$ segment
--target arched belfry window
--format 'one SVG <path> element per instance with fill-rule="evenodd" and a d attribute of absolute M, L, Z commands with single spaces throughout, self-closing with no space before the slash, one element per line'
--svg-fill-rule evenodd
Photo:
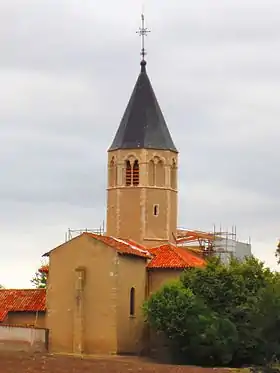
<path fill-rule="evenodd" d="M 125 182 L 126 186 L 130 186 L 132 181 L 132 171 L 131 164 L 129 160 L 126 160 L 126 167 L 125 178 Z"/>
<path fill-rule="evenodd" d="M 139 185 L 139 164 L 138 160 L 135 160 L 133 166 L 133 186 L 135 186 Z"/>
<path fill-rule="evenodd" d="M 159 160 L 156 165 L 156 185 L 162 187 L 165 185 L 165 171 L 164 164 L 162 160 Z"/>
<path fill-rule="evenodd" d="M 130 290 L 130 316 L 134 316 L 135 314 L 135 289 L 133 286 Z"/>
<path fill-rule="evenodd" d="M 176 189 L 177 187 L 177 166 L 175 160 L 173 159 L 171 167 L 171 187 L 172 189 Z"/>
<path fill-rule="evenodd" d="M 149 184 L 150 186 L 154 186 L 155 184 L 155 165 L 154 160 L 150 160 L 149 163 L 148 168 L 148 172 Z"/>

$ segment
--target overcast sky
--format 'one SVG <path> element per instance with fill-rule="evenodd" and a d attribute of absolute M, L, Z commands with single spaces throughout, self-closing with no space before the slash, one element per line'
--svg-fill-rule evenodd
<path fill-rule="evenodd" d="M 7 287 L 30 287 L 30 279 L 40 264 L 42 254 L 63 242 L 67 228 L 98 228 L 105 219 L 107 150 L 114 136 L 139 72 L 140 40 L 135 32 L 140 24 L 141 0 L 0 0 L 0 115 L 1 135 L 0 162 L 2 175 L 0 186 L 1 259 L 0 264 L 0 283 Z M 229 230 L 235 223 L 239 239 L 246 240 L 251 236 L 253 253 L 273 268 L 277 269 L 274 253 L 280 232 L 280 153 L 279 149 L 280 127 L 280 4 L 279 0 L 174 0 L 145 0 L 146 25 L 152 30 L 147 39 L 148 61 L 147 70 L 175 143 L 180 152 L 179 193 L 179 225 L 187 228 L 209 230 L 215 224 Z"/>

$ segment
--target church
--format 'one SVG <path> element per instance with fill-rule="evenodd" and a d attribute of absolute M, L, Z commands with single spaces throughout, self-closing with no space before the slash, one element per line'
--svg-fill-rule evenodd
<path fill-rule="evenodd" d="M 105 234 L 84 232 L 44 254 L 49 259 L 47 289 L 21 290 L 21 294 L 17 296 L 17 290 L 0 290 L 1 307 L 6 309 L 0 311 L 0 323 L 15 323 L 45 327 L 48 331 L 48 344 L 50 352 L 59 353 L 93 354 L 99 353 L 109 354 L 143 354 L 151 348 L 152 338 L 144 319 L 142 309 L 143 302 L 167 281 L 179 278 L 180 274 L 188 267 L 201 267 L 205 265 L 204 258 L 185 247 L 178 245 L 177 215 L 178 193 L 178 151 L 173 141 L 147 73 L 147 64 L 143 54 L 138 78 L 112 143 L 108 150 L 107 216 Z"/>
<path fill-rule="evenodd" d="M 140 73 L 118 129 L 108 152 L 107 219 L 106 233 L 104 235 L 85 232 L 45 254 L 49 259 L 49 267 L 46 306 L 46 326 L 49 330 L 49 351 L 93 354 L 94 353 L 107 353 L 140 354 L 145 351 L 149 343 L 142 311 L 143 303 L 151 293 L 157 290 L 168 280 L 178 278 L 184 269 L 190 266 L 204 266 L 205 260 L 190 251 L 176 245 L 177 229 L 177 208 L 178 192 L 177 188 L 178 152 L 172 139 L 146 71 L 146 61 L 142 59 L 140 69 Z"/>

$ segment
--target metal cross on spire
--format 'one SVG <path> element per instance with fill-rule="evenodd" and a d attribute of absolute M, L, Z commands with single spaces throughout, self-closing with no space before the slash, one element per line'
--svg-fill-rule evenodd
<path fill-rule="evenodd" d="M 141 17 L 141 28 L 140 26 L 139 31 L 135 32 L 138 33 L 140 37 L 141 35 L 141 53 L 140 53 L 142 57 L 142 61 L 144 61 L 145 55 L 147 54 L 145 48 L 145 35 L 146 37 L 148 33 L 152 31 L 148 30 L 145 26 L 145 22 L 144 15 L 142 12 Z"/>

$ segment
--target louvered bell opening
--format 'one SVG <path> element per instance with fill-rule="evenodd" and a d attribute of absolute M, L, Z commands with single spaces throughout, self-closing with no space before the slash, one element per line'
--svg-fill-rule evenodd
<path fill-rule="evenodd" d="M 137 160 L 134 162 L 133 169 L 133 186 L 135 186 L 139 185 L 139 164 Z"/>

